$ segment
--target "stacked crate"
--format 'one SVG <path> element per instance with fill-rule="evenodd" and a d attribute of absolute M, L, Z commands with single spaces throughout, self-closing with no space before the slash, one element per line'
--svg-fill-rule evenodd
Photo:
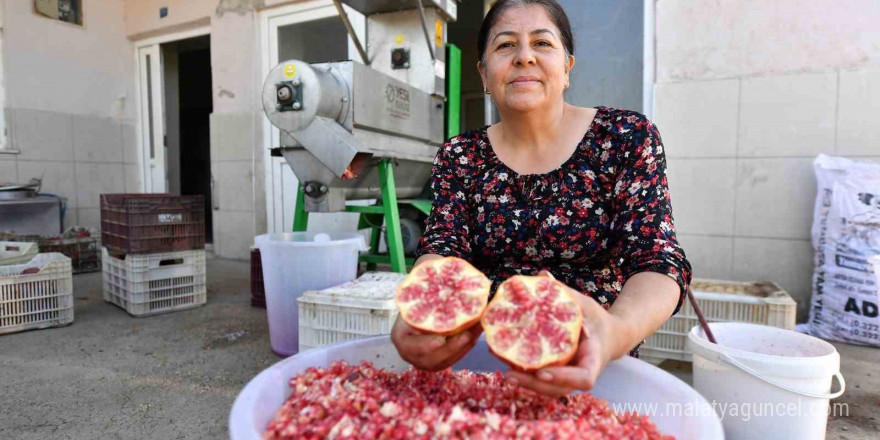
<path fill-rule="evenodd" d="M 71 260 L 67 257 L 59 253 L 28 254 L 23 246 L 4 246 L 7 258 L 12 248 L 19 248 L 22 256 L 27 256 L 27 261 L 23 262 L 17 261 L 12 264 L 0 265 L 0 335 L 28 330 L 40 329 L 67 325 L 72 323 L 74 318 L 73 290 Z"/>
<path fill-rule="evenodd" d="M 718 322 L 739 322 L 759 324 L 791 330 L 795 328 L 796 303 L 785 290 L 773 282 L 742 282 L 706 279 L 694 279 L 690 286 L 694 297 L 705 318 L 709 323 Z M 646 340 L 640 349 L 640 358 L 655 365 L 667 360 L 691 362 L 693 356 L 687 345 L 688 334 L 692 328 L 699 324 L 699 319 L 689 301 L 685 299 L 679 312 L 668 320 L 665 324 Z"/>
<path fill-rule="evenodd" d="M 299 348 L 300 352 L 314 348 L 350 340 L 379 335 L 386 335 L 390 333 L 398 314 L 398 310 L 394 300 L 396 289 L 407 275 L 388 272 L 367 272 L 355 280 L 323 290 L 307 291 L 298 299 L 299 313 Z"/>
<path fill-rule="evenodd" d="M 206 275 L 204 201 L 203 196 L 178 196 L 166 194 L 103 194 L 101 198 L 101 222 L 103 251 L 104 300 L 122 308 L 134 316 L 146 316 L 192 308 L 206 303 Z"/>
<path fill-rule="evenodd" d="M 43 238 L 39 243 L 39 248 L 41 253 L 50 253 L 54 252 L 63 254 L 71 259 L 72 269 L 74 274 L 94 272 L 101 270 L 100 253 L 100 249 L 97 237 L 86 236 L 80 237 L 67 238 L 61 237 Z"/>
<path fill-rule="evenodd" d="M 101 253 L 98 238 L 87 233 L 83 234 L 70 234 L 66 233 L 59 236 L 26 235 L 9 233 L 0 233 L 0 241 L 32 244 L 39 249 L 39 253 L 60 253 L 70 258 L 73 274 L 79 274 L 100 271 L 101 267 L 100 257 Z M 0 264 L 4 264 L 1 259 Z"/>

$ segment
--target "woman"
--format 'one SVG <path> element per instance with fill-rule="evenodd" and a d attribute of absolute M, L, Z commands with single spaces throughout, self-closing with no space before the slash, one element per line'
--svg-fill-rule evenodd
<path fill-rule="evenodd" d="M 478 37 L 479 69 L 487 94 L 491 95 L 500 113 L 500 123 L 451 138 L 439 151 L 434 163 L 431 185 L 435 195 L 425 234 L 420 241 L 416 264 L 445 256 L 458 256 L 471 262 L 493 281 L 493 292 L 499 283 L 516 274 L 552 276 L 571 287 L 584 312 L 585 324 L 577 354 L 568 366 L 546 368 L 532 375 L 510 370 L 506 377 L 523 386 L 549 395 L 565 395 L 576 389 L 590 390 L 607 363 L 628 353 L 636 355 L 636 347 L 679 309 L 691 276 L 690 266 L 676 240 L 665 173 L 665 158 L 658 130 L 641 114 L 608 108 L 582 108 L 565 103 L 562 96 L 575 62 L 572 33 L 564 10 L 553 0 L 500 0 L 488 11 Z M 479 325 L 450 338 L 420 334 L 398 319 L 391 336 L 401 356 L 420 369 L 437 370 L 452 366 L 474 346 L 481 330 Z"/>

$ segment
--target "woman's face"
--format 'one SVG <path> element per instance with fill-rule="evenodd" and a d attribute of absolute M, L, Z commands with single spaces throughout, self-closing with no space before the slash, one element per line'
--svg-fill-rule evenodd
<path fill-rule="evenodd" d="M 562 99 L 562 94 L 568 82 L 568 74 L 574 63 L 574 57 L 568 57 L 557 29 L 544 8 L 537 4 L 525 7 L 510 7 L 501 15 L 489 32 L 484 60 L 477 64 L 484 84 L 488 89 L 498 107 L 519 111 L 528 111 L 547 107 L 551 103 Z"/>

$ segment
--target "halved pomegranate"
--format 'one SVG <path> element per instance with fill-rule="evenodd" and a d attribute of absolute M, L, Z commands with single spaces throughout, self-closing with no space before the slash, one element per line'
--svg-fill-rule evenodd
<path fill-rule="evenodd" d="M 414 268 L 397 288 L 395 300 L 401 316 L 407 324 L 416 329 L 426 333 L 442 335 L 451 335 L 459 333 L 477 322 L 487 305 L 491 283 L 485 275 L 463 259 L 451 257 L 427 261 Z"/>
<path fill-rule="evenodd" d="M 515 369 L 530 372 L 549 366 L 564 365 L 570 361 L 577 349 L 583 318 L 581 309 L 564 284 L 546 277 L 516 275 L 510 278 L 500 285 L 493 300 L 488 306 L 481 320 L 490 350 L 503 361 Z"/>

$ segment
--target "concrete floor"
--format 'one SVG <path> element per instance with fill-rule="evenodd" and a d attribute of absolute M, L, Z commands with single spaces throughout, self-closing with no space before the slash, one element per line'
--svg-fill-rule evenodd
<path fill-rule="evenodd" d="M 210 258 L 208 265 L 208 305 L 197 309 L 145 318 L 132 318 L 120 309 L 102 301 L 101 273 L 75 275 L 75 321 L 72 326 L 0 336 L 0 439 L 227 439 L 227 416 L 232 403 L 242 386 L 262 370 L 280 359 L 270 351 L 265 310 L 250 307 L 249 263 Z M 849 416 L 829 419 L 828 440 L 877 440 L 880 415 L 880 350 L 836 344 L 843 358 L 843 371 L 848 383 L 848 392 L 838 401 L 849 404 Z M 663 367 L 687 381 L 691 378 L 688 364 L 664 362 Z"/>

